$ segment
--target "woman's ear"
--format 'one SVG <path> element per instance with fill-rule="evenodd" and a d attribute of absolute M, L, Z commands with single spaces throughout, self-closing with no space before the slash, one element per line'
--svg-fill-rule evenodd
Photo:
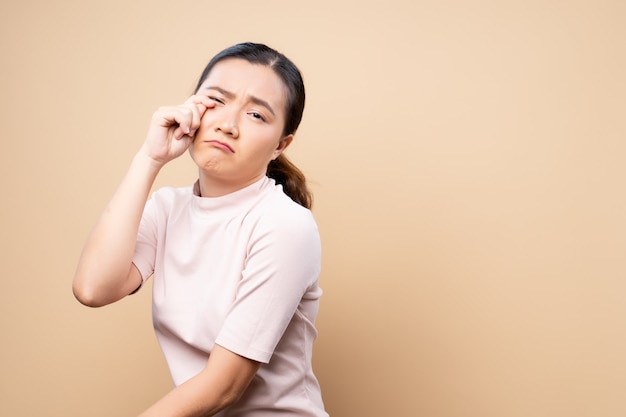
<path fill-rule="evenodd" d="M 273 159 L 275 159 L 290 145 L 294 138 L 293 134 L 290 134 L 280 139 L 278 145 L 274 151 Z"/>

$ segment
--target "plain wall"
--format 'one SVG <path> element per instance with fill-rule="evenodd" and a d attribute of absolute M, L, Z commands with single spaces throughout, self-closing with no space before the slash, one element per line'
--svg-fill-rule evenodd
<path fill-rule="evenodd" d="M 293 58 L 304 74 L 309 96 L 303 123 L 288 154 L 306 172 L 315 193 L 314 211 L 323 239 L 322 301 L 314 363 L 332 417 L 569 417 L 626 416 L 626 220 L 626 122 L 626 3 L 621 1 L 312 1 L 59 1 L 27 0 L 0 3 L 0 190 L 1 194 L 0 363 L 0 416 L 133 416 L 171 388 L 170 378 L 150 324 L 150 288 L 109 307 L 93 310 L 77 304 L 70 291 L 71 278 L 84 240 L 142 142 L 153 110 L 162 105 L 180 103 L 189 95 L 206 61 L 222 48 L 247 39 L 267 43 Z M 190 185 L 197 171 L 186 154 L 164 170 L 156 185 Z"/>

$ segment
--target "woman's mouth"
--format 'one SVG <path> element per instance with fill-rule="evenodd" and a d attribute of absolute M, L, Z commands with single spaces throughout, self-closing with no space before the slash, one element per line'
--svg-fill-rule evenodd
<path fill-rule="evenodd" d="M 209 140 L 205 142 L 212 145 L 214 145 L 213 146 L 232 153 L 235 153 L 232 147 L 226 143 L 216 140 Z"/>

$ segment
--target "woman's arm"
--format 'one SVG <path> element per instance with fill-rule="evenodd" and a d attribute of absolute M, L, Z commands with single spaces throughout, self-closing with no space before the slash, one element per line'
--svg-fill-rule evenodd
<path fill-rule="evenodd" d="M 112 198 L 101 215 L 89 236 L 79 260 L 73 283 L 73 291 L 77 299 L 87 306 L 96 307 L 108 304 L 118 300 L 134 291 L 141 283 L 141 278 L 137 269 L 131 266 L 139 224 L 145 203 L 154 180 L 161 168 L 143 153 L 139 152 L 134 158 L 126 175 Z"/>
<path fill-rule="evenodd" d="M 77 299 L 83 304 L 94 307 L 102 306 L 117 301 L 137 289 L 141 283 L 141 277 L 138 270 L 132 265 L 132 261 L 138 229 L 145 204 L 157 174 L 166 163 L 184 153 L 191 142 L 206 108 L 214 106 L 213 102 L 205 96 L 192 96 L 184 105 L 160 108 L 153 116 L 145 143 L 133 159 L 127 173 L 90 234 L 81 254 L 73 282 L 73 291 Z"/>
<path fill-rule="evenodd" d="M 139 417 L 189 417 L 212 416 L 233 403 L 242 395 L 261 365 L 260 363 L 238 355 L 218 345 L 215 345 L 204 370 L 194 377 L 172 390 L 146 411 Z"/>

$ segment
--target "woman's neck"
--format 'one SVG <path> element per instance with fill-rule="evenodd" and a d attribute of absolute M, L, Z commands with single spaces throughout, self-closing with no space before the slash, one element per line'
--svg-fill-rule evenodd
<path fill-rule="evenodd" d="M 246 187 L 258 181 L 265 176 L 265 172 L 254 177 L 246 179 L 228 180 L 207 175 L 204 172 L 200 171 L 198 181 L 200 196 L 211 198 L 219 197 L 230 194 Z"/>

